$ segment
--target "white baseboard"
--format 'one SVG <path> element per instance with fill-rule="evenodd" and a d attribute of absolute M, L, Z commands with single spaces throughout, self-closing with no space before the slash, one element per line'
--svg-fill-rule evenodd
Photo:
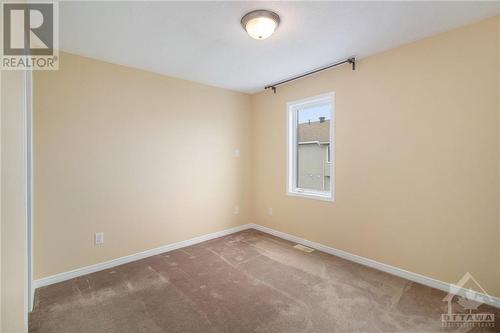
<path fill-rule="evenodd" d="M 278 237 L 284 239 L 310 247 L 322 252 L 337 256 L 347 260 L 385 272 L 393 275 L 437 289 L 441 290 L 448 293 L 450 290 L 454 290 L 454 294 L 461 296 L 465 296 L 468 293 L 473 293 L 475 299 L 481 299 L 483 303 L 499 308 L 500 308 L 500 298 L 473 291 L 469 289 L 461 288 L 455 285 L 405 270 L 370 259 L 337 249 L 330 247 L 279 231 L 256 224 L 252 224 L 251 227 L 255 229 Z"/>
<path fill-rule="evenodd" d="M 62 273 L 33 281 L 33 285 L 35 289 L 41 287 L 71 279 L 77 277 L 117 266 L 148 257 L 182 248 L 224 236 L 251 228 L 297 243 L 302 244 L 320 251 L 354 262 L 424 285 L 447 292 L 454 290 L 457 295 L 463 296 L 467 293 L 473 293 L 477 299 L 482 299 L 483 303 L 500 308 L 500 298 L 480 293 L 467 289 L 459 288 L 455 285 L 408 271 L 402 269 L 331 247 L 266 227 L 256 224 L 251 223 L 216 232 L 179 242 L 170 244 L 112 260 Z"/>
<path fill-rule="evenodd" d="M 57 274 L 33 281 L 33 285 L 35 289 L 84 275 L 111 268 L 120 265 L 135 261 L 159 254 L 182 248 L 227 235 L 251 228 L 252 228 L 253 224 L 246 224 L 239 226 L 208 234 L 175 243 L 169 244 L 156 248 L 130 255 L 100 263 Z"/>

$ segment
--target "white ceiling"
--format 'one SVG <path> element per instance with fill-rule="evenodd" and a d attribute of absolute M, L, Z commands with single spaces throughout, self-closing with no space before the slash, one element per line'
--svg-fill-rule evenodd
<path fill-rule="evenodd" d="M 266 85 L 353 55 L 363 57 L 485 18 L 500 14 L 500 2 L 60 2 L 60 44 L 62 50 L 115 63 L 229 89 L 251 93 L 261 90 Z M 240 25 L 240 19 L 248 11 L 261 8 L 273 10 L 281 16 L 281 24 L 273 36 L 263 41 L 255 40 L 249 37 Z"/>

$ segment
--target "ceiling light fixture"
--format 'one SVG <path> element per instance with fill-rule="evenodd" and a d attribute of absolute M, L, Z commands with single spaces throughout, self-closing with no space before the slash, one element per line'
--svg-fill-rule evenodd
<path fill-rule="evenodd" d="M 252 38 L 257 39 L 265 39 L 272 35 L 278 26 L 280 22 L 280 17 L 275 13 L 271 11 L 265 10 L 254 10 L 244 15 L 241 20 L 241 25 Z"/>

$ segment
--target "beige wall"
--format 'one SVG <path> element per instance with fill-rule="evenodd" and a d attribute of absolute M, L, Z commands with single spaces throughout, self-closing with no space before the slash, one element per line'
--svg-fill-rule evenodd
<path fill-rule="evenodd" d="M 251 222 L 250 163 L 250 126 L 251 120 L 250 99 L 248 95 L 202 85 L 68 54 L 61 53 L 60 71 L 37 71 L 34 77 L 34 127 L 35 195 L 34 278 L 36 279 L 135 253 L 160 246 Z M 99 231 L 105 232 L 105 245 L 93 246 L 93 234 Z M 240 148 L 241 158 L 234 157 L 235 148 Z M 233 209 L 238 204 L 241 213 L 234 216 Z"/>
<path fill-rule="evenodd" d="M 1 311 L 1 319 L 0 332 L 15 333 L 24 332 L 26 328 L 25 311 L 26 290 L 25 289 L 27 264 L 26 259 L 26 183 L 25 117 L 24 100 L 24 88 L 23 71 L 1 71 L 1 137 L 1 232 L 0 242 L 1 262 L 1 295 L 0 299 Z"/>
<path fill-rule="evenodd" d="M 363 59 L 354 72 L 346 66 L 280 87 L 275 95 L 266 91 L 253 96 L 253 170 L 255 222 L 282 231 L 414 272 L 448 282 L 456 282 L 467 271 L 471 272 L 489 293 L 500 297 L 500 230 L 498 210 L 500 185 L 499 171 L 499 32 L 500 18 L 497 17 Z M 286 196 L 286 103 L 332 91 L 336 93 L 336 203 Z M 267 216 L 267 207 L 273 207 L 273 216 Z"/>

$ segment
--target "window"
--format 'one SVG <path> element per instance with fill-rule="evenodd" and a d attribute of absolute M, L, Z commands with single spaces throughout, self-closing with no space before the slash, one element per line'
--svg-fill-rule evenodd
<path fill-rule="evenodd" d="M 334 94 L 332 93 L 288 103 L 287 107 L 288 119 L 288 151 L 287 194 L 290 195 L 330 201 L 334 201 Z"/>

